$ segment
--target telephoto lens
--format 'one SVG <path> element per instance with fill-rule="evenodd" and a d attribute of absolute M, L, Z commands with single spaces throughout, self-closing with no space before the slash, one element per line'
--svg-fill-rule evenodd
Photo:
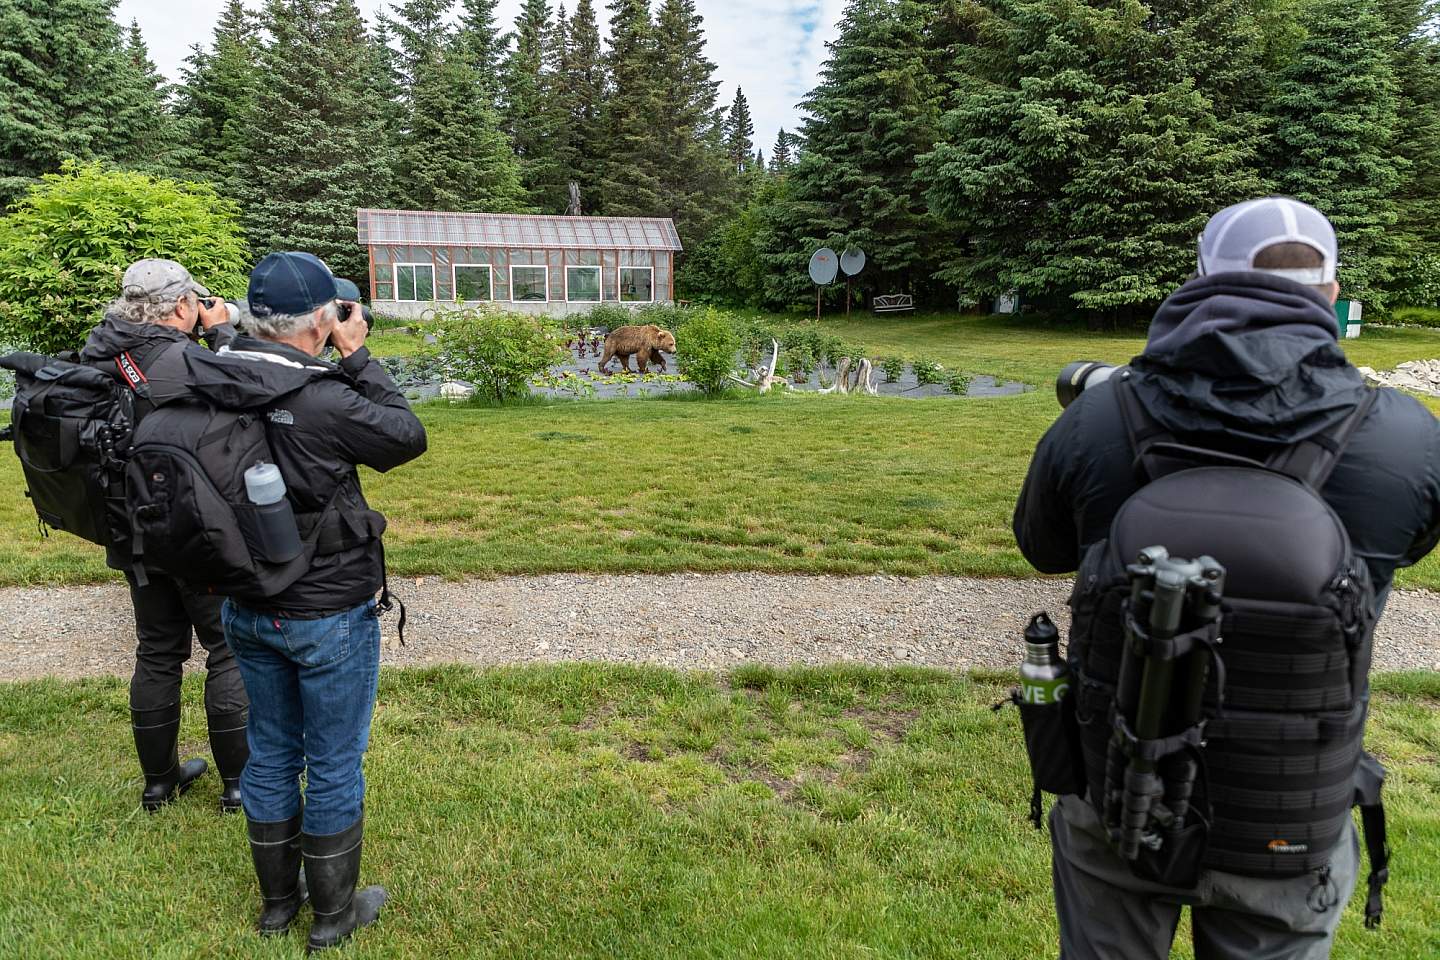
<path fill-rule="evenodd" d="M 1109 379 L 1118 368 L 1114 366 L 1095 361 L 1074 361 L 1063 368 L 1056 381 L 1056 393 L 1058 402 L 1062 408 L 1067 407 L 1085 390 Z"/>

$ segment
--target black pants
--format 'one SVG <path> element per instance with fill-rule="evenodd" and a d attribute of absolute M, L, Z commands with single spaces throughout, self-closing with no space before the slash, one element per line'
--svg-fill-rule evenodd
<path fill-rule="evenodd" d="M 172 578 L 150 572 L 148 585 L 141 587 L 129 579 L 138 642 L 135 668 L 131 685 L 131 709 L 148 710 L 176 703 L 180 698 L 183 665 L 192 653 L 192 630 L 206 651 L 205 711 L 210 715 L 231 713 L 245 708 L 249 702 L 238 666 L 224 638 L 219 616 L 223 598 L 207 596 L 185 589 Z"/>

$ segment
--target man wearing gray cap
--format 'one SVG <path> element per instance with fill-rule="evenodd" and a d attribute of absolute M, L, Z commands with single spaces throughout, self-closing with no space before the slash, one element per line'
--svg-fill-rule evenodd
<path fill-rule="evenodd" d="M 1378 798 L 1381 770 L 1360 752 L 1368 700 L 1369 643 L 1396 569 L 1417 563 L 1440 541 L 1440 422 L 1412 397 L 1368 386 L 1337 343 L 1338 247 L 1334 230 L 1320 210 L 1286 197 L 1266 197 L 1228 207 L 1212 217 L 1198 243 L 1197 274 L 1159 306 L 1144 350 L 1125 371 L 1079 394 L 1038 445 L 1014 514 L 1014 532 L 1025 558 L 1045 574 L 1080 571 L 1071 600 L 1070 662 L 1078 677 L 1070 697 L 1082 745 L 1079 770 L 1050 813 L 1054 888 L 1063 958 L 1168 958 L 1182 907 L 1190 906 L 1196 958 L 1328 958 L 1343 909 L 1355 890 L 1360 859 L 1351 806 L 1361 803 L 1370 867 L 1366 925 L 1379 925 L 1388 851 Z M 1156 771 L 1181 752 L 1129 734 L 1117 701 L 1127 657 L 1169 656 L 1127 615 L 1148 597 L 1130 592 L 1145 572 L 1118 548 L 1122 529 L 1171 535 L 1229 564 L 1219 644 L 1208 647 L 1212 673 L 1199 745 L 1183 757 L 1209 772 L 1196 779 L 1187 870 L 1159 869 L 1179 834 L 1157 826 L 1137 851 L 1123 842 L 1133 821 L 1113 818 L 1116 807 L 1133 813 L 1130 775 L 1114 790 L 1107 761 L 1154 743 Z M 1223 477 L 1282 494 L 1282 498 L 1227 496 L 1225 508 L 1187 513 L 1188 503 L 1153 505 L 1156 489 L 1205 489 Z M 1303 589 L 1298 564 L 1265 566 L 1267 556 L 1292 557 L 1316 528 L 1346 556 L 1337 572 L 1322 553 Z M 1313 504 L 1309 525 L 1273 531 L 1278 503 Z M 1297 573 L 1293 579 L 1236 575 L 1246 565 Z M 1221 525 L 1237 537 L 1225 552 L 1213 544 Z M 1340 601 L 1311 616 L 1311 596 Z M 1130 527 L 1137 501 L 1149 513 Z"/>
<path fill-rule="evenodd" d="M 198 594 L 158 571 L 134 570 L 124 542 L 107 548 L 107 563 L 128 576 L 138 641 L 130 698 L 135 745 L 145 780 L 141 803 L 146 811 L 155 812 L 187 790 L 208 767 L 202 758 L 180 761 L 177 750 L 182 666 L 192 653 L 192 633 L 206 650 L 205 704 L 210 745 L 222 782 L 220 810 L 227 813 L 240 810 L 240 778 L 249 754 L 246 738 L 248 699 L 237 664 L 224 639 L 220 621 L 221 598 Z M 192 339 L 199 328 L 210 346 L 217 349 L 237 337 L 226 303 L 214 300 L 180 263 L 165 259 L 144 259 L 129 266 L 122 279 L 122 295 L 107 308 L 102 323 L 92 331 L 80 356 L 134 389 L 136 423 L 158 405 L 188 393 L 189 357 L 196 353 L 209 357 L 211 352 Z"/>

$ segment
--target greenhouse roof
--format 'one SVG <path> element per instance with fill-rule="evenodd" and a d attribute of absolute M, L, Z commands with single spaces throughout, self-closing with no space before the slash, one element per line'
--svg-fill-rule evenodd
<path fill-rule="evenodd" d="M 359 242 L 366 245 L 387 244 L 540 248 L 631 249 L 681 251 L 682 247 L 671 218 L 536 216 L 521 215 L 361 209 L 357 213 Z"/>

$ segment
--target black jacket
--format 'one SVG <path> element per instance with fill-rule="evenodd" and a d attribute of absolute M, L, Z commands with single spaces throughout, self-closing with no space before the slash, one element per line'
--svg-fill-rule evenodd
<path fill-rule="evenodd" d="M 1136 392 L 1149 413 L 1184 443 L 1258 457 L 1319 432 L 1348 414 L 1368 387 L 1338 345 L 1334 311 L 1316 291 L 1291 281 L 1260 273 L 1227 273 L 1191 280 L 1170 297 L 1155 315 L 1145 353 L 1131 361 Z M 1421 560 L 1440 541 L 1440 422 L 1414 398 L 1383 388 L 1321 493 L 1345 524 L 1357 554 L 1367 562 L 1379 595 L 1389 586 L 1395 570 Z M 1015 537 L 1028 562 L 1044 573 L 1076 571 L 1085 548 L 1106 536 L 1117 509 L 1139 486 L 1112 382 L 1085 391 L 1050 428 L 1036 449 L 1014 516 Z"/>
<path fill-rule="evenodd" d="M 135 324 L 108 313 L 99 325 L 92 329 L 80 353 L 81 360 L 104 371 L 122 383 L 126 382 L 116 361 L 124 353 L 146 378 L 145 393 L 136 397 L 135 414 L 137 422 L 159 403 L 189 391 L 191 362 L 205 363 L 213 359 L 211 351 L 176 328 L 155 324 Z M 234 341 L 239 334 L 233 325 L 226 323 L 207 330 L 203 336 L 212 348 L 219 349 Z M 130 558 L 125 545 L 107 546 L 107 565 L 118 570 L 130 570 Z"/>
<path fill-rule="evenodd" d="M 363 347 L 335 365 L 288 346 L 241 335 L 214 356 L 193 365 L 191 388 L 214 404 L 233 409 L 265 409 L 270 446 L 296 512 L 319 512 L 334 498 L 342 514 L 353 519 L 352 532 L 359 536 L 367 515 L 371 522 L 367 541 L 341 551 L 317 555 L 310 569 L 287 590 L 260 603 L 266 611 L 298 618 L 313 618 L 349 609 L 374 596 L 384 581 L 383 519 L 368 508 L 356 468 L 362 464 L 382 473 L 418 457 L 427 449 L 426 431 L 379 363 Z M 317 378 L 305 368 L 339 374 Z"/>

